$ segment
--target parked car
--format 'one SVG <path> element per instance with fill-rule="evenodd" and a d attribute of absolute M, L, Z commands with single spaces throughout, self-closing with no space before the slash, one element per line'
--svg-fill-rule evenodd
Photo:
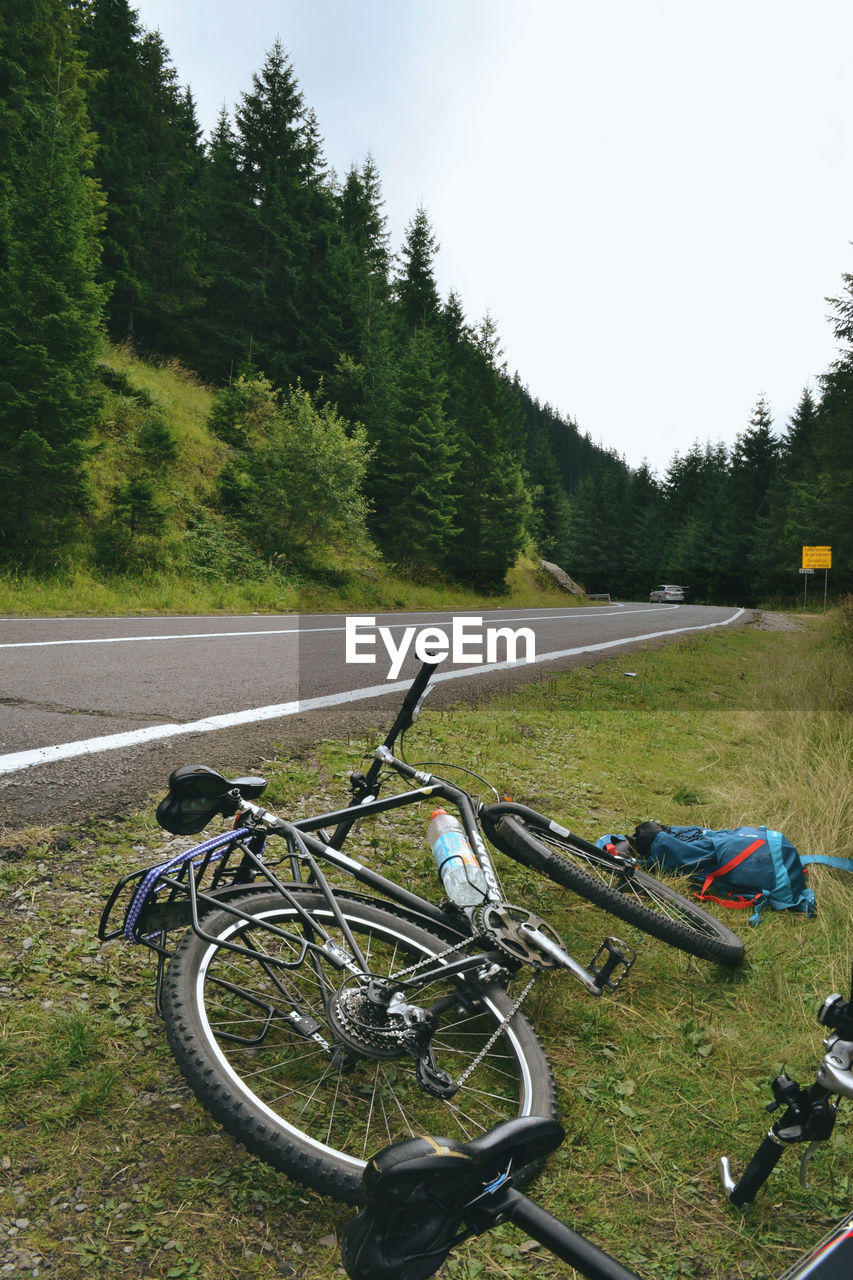
<path fill-rule="evenodd" d="M 687 588 L 682 586 L 671 584 L 662 584 L 654 588 L 650 593 L 650 602 L 669 603 L 680 603 L 684 602 L 686 598 Z"/>

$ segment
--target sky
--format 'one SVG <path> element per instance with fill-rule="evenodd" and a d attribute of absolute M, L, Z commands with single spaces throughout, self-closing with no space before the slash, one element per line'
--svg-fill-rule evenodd
<path fill-rule="evenodd" d="M 838 353 L 826 297 L 838 297 L 853 266 L 853 4 L 845 0 L 549 0 L 141 0 L 135 5 L 143 28 L 160 31 L 182 85 L 189 85 L 206 135 L 224 106 L 232 114 L 277 38 L 287 51 L 307 105 L 315 111 L 327 161 L 341 178 L 370 154 L 380 174 L 392 249 L 398 252 L 417 208 L 424 207 L 440 246 L 434 271 L 443 297 L 455 290 L 472 325 L 489 313 L 497 325 L 506 365 L 534 395 L 636 468 L 645 462 L 659 474 L 696 442 L 735 442 L 762 395 L 782 433 L 806 386 L 813 390 Z"/>

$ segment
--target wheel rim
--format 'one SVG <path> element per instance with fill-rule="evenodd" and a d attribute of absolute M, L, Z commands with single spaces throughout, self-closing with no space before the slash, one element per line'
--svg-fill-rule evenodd
<path fill-rule="evenodd" d="M 537 840 L 548 845 L 565 857 L 573 860 L 602 883 L 625 898 L 633 900 L 643 907 L 710 938 L 718 937 L 714 919 L 704 919 L 701 910 L 688 901 L 673 887 L 637 872 L 632 875 L 626 875 L 604 858 L 549 838 L 549 833 L 537 830 L 534 834 Z"/>
<path fill-rule="evenodd" d="M 331 1039 L 321 998 L 341 983 L 341 972 L 323 964 L 320 979 L 304 965 L 283 975 L 212 944 L 205 950 L 196 978 L 196 1003 L 206 1040 L 235 1093 L 249 1100 L 267 1121 L 324 1158 L 332 1156 L 356 1172 L 374 1152 L 389 1143 L 427 1131 L 468 1140 L 508 1116 L 531 1114 L 533 1088 L 526 1056 L 516 1029 L 510 1023 L 453 1099 L 443 1100 L 427 1095 L 416 1083 L 412 1058 L 360 1059 L 351 1066 L 330 1058 L 327 1049 L 295 1034 L 282 1012 L 286 1004 L 276 986 L 276 980 L 303 1002 L 324 1037 Z M 431 1041 L 437 1063 L 458 1079 L 484 1046 L 505 1014 L 493 992 L 485 997 L 479 1010 L 447 1011 Z M 371 971 L 398 973 L 432 952 L 386 925 L 348 915 L 348 922 L 364 944 Z M 262 931 L 237 920 L 218 934 L 222 942 L 250 932 L 255 947 Z M 434 1002 L 458 989 L 442 978 L 428 992 Z M 287 946 L 277 936 L 264 935 L 262 948 L 269 953 Z M 259 920 L 289 918 L 292 913 L 275 908 L 258 913 Z M 333 932 L 328 913 L 322 923 Z M 416 1002 L 427 1003 L 421 991 Z"/>

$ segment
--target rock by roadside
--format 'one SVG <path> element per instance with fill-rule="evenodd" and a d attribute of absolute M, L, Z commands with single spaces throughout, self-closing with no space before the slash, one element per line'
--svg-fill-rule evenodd
<path fill-rule="evenodd" d="M 585 594 L 583 589 L 576 583 L 571 578 L 560 566 L 544 560 L 540 560 L 539 564 L 542 571 L 546 573 L 561 587 L 565 590 L 575 595 L 582 596 Z"/>

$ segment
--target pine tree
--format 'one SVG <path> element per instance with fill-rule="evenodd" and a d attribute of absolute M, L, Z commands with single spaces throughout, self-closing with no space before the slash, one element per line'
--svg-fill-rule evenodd
<path fill-rule="evenodd" d="M 723 443 L 699 445 L 696 441 L 684 456 L 675 455 L 668 469 L 664 486 L 665 506 L 663 515 L 665 538 L 656 578 L 680 583 L 688 587 L 694 599 L 725 600 L 735 588 L 731 580 L 732 567 L 729 561 L 725 514 L 729 500 L 729 453 Z"/>
<path fill-rule="evenodd" d="M 221 383 L 235 374 L 248 362 L 252 330 L 252 285 L 247 243 L 253 210 L 245 181 L 239 167 L 237 141 L 227 111 L 223 108 L 208 142 L 201 178 L 199 206 L 200 212 L 199 270 L 202 279 L 203 301 L 193 327 L 195 341 L 192 356 L 192 366 L 215 383 Z"/>
<path fill-rule="evenodd" d="M 737 437 L 731 456 L 730 498 L 725 511 L 729 545 L 728 552 L 735 584 L 736 600 L 741 603 L 756 600 L 759 590 L 763 557 L 762 536 L 771 508 L 771 497 L 779 471 L 780 443 L 772 430 L 772 417 L 765 398 L 761 396 L 757 401 L 747 429 Z"/>
<path fill-rule="evenodd" d="M 814 449 L 818 418 L 817 407 L 810 390 L 807 386 L 803 391 L 796 410 L 789 422 L 782 444 L 782 459 L 784 474 L 788 479 L 797 480 L 814 464 Z"/>
<path fill-rule="evenodd" d="M 388 234 L 379 176 L 370 155 L 360 169 L 351 166 L 339 197 L 339 230 L 335 240 L 340 288 L 338 299 L 340 322 L 341 348 L 332 371 L 324 378 L 324 388 L 345 419 L 364 424 L 371 439 L 381 439 L 389 432 L 392 355 Z"/>
<path fill-rule="evenodd" d="M 188 91 L 182 91 L 160 35 L 145 32 L 127 0 L 91 0 L 82 31 L 83 46 L 93 75 L 88 96 L 89 111 L 98 139 L 95 171 L 107 198 L 102 275 L 109 288 L 107 319 L 110 334 L 118 341 L 172 354 L 188 345 L 187 323 L 200 304 L 200 283 L 196 260 L 198 236 L 198 187 L 203 156 L 194 105 Z"/>
<path fill-rule="evenodd" d="M 619 589 L 631 598 L 642 599 L 659 578 L 665 543 L 664 498 L 662 490 L 647 464 L 643 463 L 639 469 L 631 473 L 625 506 L 619 517 L 624 531 L 626 546 L 625 576 Z"/>
<path fill-rule="evenodd" d="M 339 349 L 336 321 L 328 279 L 330 242 L 335 211 L 326 175 L 315 118 L 306 107 L 290 61 L 277 40 L 259 73 L 254 76 L 252 92 L 244 93 L 236 112 L 238 161 L 249 201 L 246 240 L 248 321 L 253 359 L 279 387 L 295 384 L 301 377 L 310 386 L 333 367 Z"/>
<path fill-rule="evenodd" d="M 452 482 L 455 469 L 455 449 L 446 412 L 446 377 L 443 366 L 441 345 L 435 332 L 423 327 L 402 340 L 397 352 L 391 401 L 392 430 L 375 451 L 371 473 L 372 531 L 383 556 L 403 567 L 424 567 L 436 571 L 444 568 L 448 546 L 454 532 Z"/>
<path fill-rule="evenodd" d="M 484 590 L 500 590 L 525 540 L 531 502 L 525 486 L 522 468 L 524 440 L 523 427 L 502 365 L 497 330 L 489 314 L 475 334 L 464 324 L 460 300 L 452 293 L 444 312 L 448 349 L 449 391 L 448 402 L 454 415 L 457 464 L 453 485 L 454 531 L 447 548 L 446 563 L 451 574 Z"/>
<path fill-rule="evenodd" d="M 442 569 L 453 532 L 454 509 L 452 487 L 456 464 L 452 427 L 447 411 L 447 373 L 445 337 L 441 327 L 438 293 L 433 272 L 433 255 L 438 250 L 425 212 L 420 208 L 409 226 L 401 257 L 401 267 L 394 282 L 393 350 L 394 362 L 389 397 L 389 415 L 376 436 L 368 490 L 373 508 L 371 527 L 380 550 L 390 560 L 409 565 Z"/>
<path fill-rule="evenodd" d="M 426 210 L 420 206 L 406 230 L 406 239 L 402 250 L 400 269 L 394 284 L 394 292 L 400 324 L 403 330 L 410 333 L 422 328 L 437 326 L 440 316 L 440 301 L 434 274 L 434 261 L 440 247 L 433 233 Z"/>
<path fill-rule="evenodd" d="M 143 296 L 134 334 L 140 347 L 163 354 L 184 356 L 193 350 L 193 328 L 203 300 L 199 260 L 200 218 L 200 190 L 204 156 L 194 100 L 189 90 L 180 86 L 168 52 L 159 33 L 144 33 L 139 48 L 148 118 L 141 122 L 147 135 L 148 148 L 144 190 Z"/>
<path fill-rule="evenodd" d="M 814 441 L 816 467 L 814 483 L 810 487 L 809 517 L 811 534 L 807 544 L 832 546 L 833 568 L 830 576 L 835 592 L 848 591 L 853 587 L 853 521 L 849 518 L 853 505 L 853 274 L 845 273 L 842 278 L 844 288 L 840 296 L 829 300 L 834 314 L 833 327 L 835 337 L 839 344 L 839 357 L 821 379 L 821 395 Z"/>
<path fill-rule="evenodd" d="M 818 423 L 817 407 L 809 389 L 805 388 L 780 443 L 780 463 L 769 485 L 767 509 L 757 518 L 751 562 L 754 574 L 755 599 L 783 598 L 791 595 L 800 563 L 802 545 L 807 541 L 798 510 L 802 495 L 816 480 L 815 441 Z"/>
<path fill-rule="evenodd" d="M 733 553 L 727 516 L 732 501 L 729 451 L 722 442 L 693 447 L 690 456 L 689 484 L 682 492 L 682 513 L 680 523 L 668 523 L 668 536 L 662 575 L 689 588 L 693 598 L 719 602 L 738 600 L 738 574 L 742 569 L 737 550 Z M 736 517 L 736 528 L 741 526 Z"/>
<path fill-rule="evenodd" d="M 79 13 L 63 0 L 35 0 L 5 8 L 0 18 L 0 97 L 4 104 L 4 125 L 0 133 L 0 456 L 0 481 L 5 497 L 0 524 L 4 559 L 45 567 L 71 548 L 87 496 L 84 468 L 87 441 L 98 405 L 92 391 L 104 294 L 96 283 L 102 203 L 92 172 L 94 143 L 86 109 L 86 74 L 75 37 Z"/>
<path fill-rule="evenodd" d="M 384 201 L 382 196 L 380 177 L 372 155 L 368 154 L 360 170 L 353 165 L 348 172 L 340 198 L 340 213 L 342 230 L 366 268 L 368 278 L 377 284 L 382 294 L 387 291 L 390 260 L 387 220 L 383 212 Z"/>
<path fill-rule="evenodd" d="M 603 463 L 587 473 L 577 486 L 570 500 L 569 559 L 571 576 L 576 577 L 589 593 L 603 592 L 620 593 L 620 582 L 627 576 L 625 529 L 621 515 L 626 503 L 629 480 L 626 469 L 621 470 Z"/>
<path fill-rule="evenodd" d="M 553 450 L 550 437 L 551 423 L 550 417 L 539 403 L 522 386 L 516 373 L 510 385 L 510 393 L 524 433 L 524 464 L 527 484 L 532 506 L 528 522 L 530 534 L 541 557 L 565 568 L 570 554 L 569 540 L 570 509 L 567 489 Z"/>
<path fill-rule="evenodd" d="M 143 32 L 136 13 L 125 0 L 92 0 L 82 31 L 82 43 L 89 66 L 95 73 L 88 91 L 88 110 L 97 135 L 96 174 L 107 199 L 101 268 L 109 293 L 106 318 L 111 335 L 120 341 L 133 342 L 135 320 L 144 288 L 142 261 L 144 241 L 144 179 L 142 167 L 147 147 L 141 136 L 144 90 L 137 44 Z"/>

